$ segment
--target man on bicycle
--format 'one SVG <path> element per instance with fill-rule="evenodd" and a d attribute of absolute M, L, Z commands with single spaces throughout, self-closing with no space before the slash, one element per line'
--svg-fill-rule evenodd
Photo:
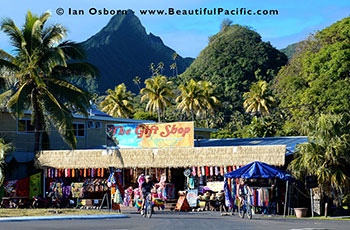
<path fill-rule="evenodd" d="M 250 188 L 249 187 L 245 182 L 246 181 L 242 178 L 241 178 L 239 183 L 237 185 L 236 194 L 239 199 L 239 200 L 241 207 L 244 203 L 245 198 L 248 196 Z"/>
<path fill-rule="evenodd" d="M 154 183 L 151 180 L 151 176 L 147 175 L 146 177 L 145 175 L 145 181 L 141 186 L 142 194 L 143 200 L 142 198 L 141 212 L 144 208 L 145 202 L 145 200 L 149 194 L 150 194 L 153 187 L 154 187 Z"/>

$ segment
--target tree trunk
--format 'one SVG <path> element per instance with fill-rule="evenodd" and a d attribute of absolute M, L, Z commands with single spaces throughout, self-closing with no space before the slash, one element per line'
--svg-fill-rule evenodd
<path fill-rule="evenodd" d="M 37 91 L 35 90 L 33 90 L 32 95 L 32 102 L 34 117 L 34 131 L 35 137 L 34 150 L 34 154 L 35 154 L 39 151 L 40 147 L 41 126 L 40 119 L 40 110 L 37 99 Z"/>
<path fill-rule="evenodd" d="M 176 75 L 178 78 L 178 70 L 176 62 L 175 61 L 176 66 L 175 71 L 176 69 Z"/>
<path fill-rule="evenodd" d="M 210 128 L 209 127 L 208 114 L 206 110 L 205 112 L 206 126 L 206 128 Z"/>
<path fill-rule="evenodd" d="M 158 121 L 160 124 L 160 110 L 159 107 L 157 113 L 158 111 Z"/>

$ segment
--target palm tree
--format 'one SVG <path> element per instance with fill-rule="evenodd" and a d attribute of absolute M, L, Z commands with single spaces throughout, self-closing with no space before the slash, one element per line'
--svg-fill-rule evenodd
<path fill-rule="evenodd" d="M 173 72 L 173 76 L 175 76 L 175 71 L 177 68 L 176 63 L 174 63 L 170 65 L 170 70 L 174 71 Z"/>
<path fill-rule="evenodd" d="M 5 166 L 5 160 L 6 154 L 14 150 L 14 148 L 12 144 L 5 143 L 5 141 L 4 140 L 0 138 L 0 187 L 3 183 L 4 179 L 4 174 L 3 170 Z"/>
<path fill-rule="evenodd" d="M 157 75 L 159 71 L 158 68 L 156 68 L 154 63 L 151 63 L 149 67 L 149 69 L 152 74 L 152 76 L 156 76 Z"/>
<path fill-rule="evenodd" d="M 178 58 L 178 54 L 175 52 L 172 56 L 172 58 L 174 62 L 175 63 L 173 63 L 175 68 L 176 74 L 177 77 L 178 75 L 178 70 L 176 60 Z"/>
<path fill-rule="evenodd" d="M 350 192 L 350 173 L 349 169 L 350 165 L 350 120 L 348 115 L 338 114 L 340 115 L 322 115 L 315 121 L 310 121 L 304 125 L 304 131 L 309 137 L 309 142 L 298 146 L 297 154 L 293 161 L 290 163 L 289 168 L 294 176 L 301 179 L 305 179 L 305 176 L 312 175 L 317 177 L 319 186 L 321 188 L 322 192 L 331 197 L 338 199 L 342 195 Z"/>
<path fill-rule="evenodd" d="M 159 69 L 161 76 L 164 69 L 164 63 L 163 62 L 159 62 L 157 68 Z"/>
<path fill-rule="evenodd" d="M 89 77 L 96 76 L 97 70 L 91 64 L 84 62 L 78 62 L 86 59 L 81 45 L 70 41 L 63 41 L 67 34 L 67 30 L 61 24 L 46 25 L 47 20 L 51 17 L 51 12 L 46 12 L 40 16 L 34 15 L 28 10 L 23 28 L 19 29 L 11 19 L 4 19 L 0 24 L 1 30 L 9 37 L 14 48 L 14 56 L 0 49 L 0 70 L 5 69 L 11 73 L 11 77 L 4 75 L 2 71 L 0 75 L 11 84 L 5 92 L 0 95 L 0 101 L 5 102 L 7 109 L 17 117 L 21 117 L 26 109 L 32 110 L 32 123 L 34 126 L 35 139 L 34 150 L 36 153 L 40 147 L 41 134 L 49 131 L 50 125 L 53 125 L 71 148 L 75 148 L 76 144 L 76 139 L 72 127 L 72 111 L 68 108 L 74 108 L 76 113 L 77 112 L 87 115 L 87 110 L 90 105 L 89 103 L 90 95 L 80 88 L 73 85 L 66 80 L 76 76 L 82 76 Z"/>
<path fill-rule="evenodd" d="M 160 118 L 162 113 L 165 111 L 166 106 L 170 106 L 171 104 L 172 98 L 174 97 L 173 88 L 173 82 L 168 80 L 165 76 L 159 75 L 158 76 L 154 76 L 151 78 L 145 80 L 145 83 L 146 87 L 142 89 L 141 89 L 140 93 L 143 94 L 142 99 L 141 97 L 141 102 L 148 100 L 147 106 L 146 107 L 146 111 L 155 112 L 157 112 L 158 116 L 158 122 L 162 121 L 161 120 Z"/>
<path fill-rule="evenodd" d="M 135 78 L 133 80 L 134 84 L 138 86 L 139 90 L 141 90 L 140 87 L 141 82 L 141 78 L 139 76 L 135 76 Z"/>
<path fill-rule="evenodd" d="M 275 101 L 273 97 L 271 95 L 268 90 L 268 83 L 265 81 L 261 80 L 253 84 L 250 88 L 250 91 L 243 94 L 243 96 L 245 99 L 243 105 L 246 110 L 247 113 L 259 113 L 263 115 L 269 114 L 269 109 L 273 104 Z"/>
<path fill-rule="evenodd" d="M 203 94 L 203 89 L 201 83 L 202 82 L 197 82 L 192 79 L 191 78 L 190 82 L 185 83 L 188 85 L 180 85 L 179 88 L 181 92 L 181 95 L 176 98 L 176 102 L 178 103 L 177 109 L 181 110 L 183 112 L 192 117 L 192 121 L 196 120 L 195 119 L 195 114 L 199 115 L 201 111 L 203 111 L 205 104 Z"/>
<path fill-rule="evenodd" d="M 108 94 L 105 98 L 101 103 L 103 113 L 104 112 L 105 112 L 114 117 L 118 117 L 127 118 L 131 117 L 133 113 L 133 106 L 131 102 L 133 98 L 133 94 L 129 91 L 128 92 L 124 83 L 120 84 L 120 85 L 116 86 L 114 90 L 110 89 L 109 89 L 105 92 Z"/>
<path fill-rule="evenodd" d="M 206 122 L 206 127 L 209 128 L 209 126 L 208 113 L 213 116 L 214 116 L 216 111 L 218 111 L 218 110 L 221 105 L 220 101 L 218 99 L 215 95 L 214 90 L 215 92 L 215 86 L 213 86 L 211 82 L 205 81 L 203 81 L 199 84 L 201 84 L 202 92 L 203 93 L 202 97 L 203 103 L 204 101 L 203 111 Z"/>

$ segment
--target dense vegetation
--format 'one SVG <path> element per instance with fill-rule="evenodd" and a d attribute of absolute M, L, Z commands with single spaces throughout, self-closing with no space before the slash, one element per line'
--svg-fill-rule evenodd
<path fill-rule="evenodd" d="M 287 66 L 283 67 L 274 81 L 275 94 L 280 101 L 280 107 L 290 109 L 285 109 L 291 119 L 288 125 L 292 127 L 296 130 L 300 130 L 301 125 L 308 120 L 313 119 L 323 113 L 329 112 L 338 114 L 343 113 L 348 113 L 350 104 L 350 18 L 348 17 L 311 36 L 299 46 L 298 52 L 294 55 Z"/>
<path fill-rule="evenodd" d="M 294 43 L 287 46 L 287 47 L 280 50 L 283 53 L 289 58 L 287 59 L 291 59 L 295 53 L 298 45 L 300 44 L 298 43 Z"/>
<path fill-rule="evenodd" d="M 270 43 L 261 41 L 261 36 L 250 28 L 238 25 L 227 25 L 222 28 L 220 32 L 209 38 L 209 44 L 200 54 L 196 60 L 192 64 L 176 81 L 180 83 L 191 79 L 200 80 L 205 80 L 210 82 L 214 85 L 218 86 L 216 92 L 220 101 L 224 104 L 222 112 L 226 122 L 230 122 L 230 117 L 235 111 L 244 112 L 243 105 L 243 93 L 248 91 L 252 83 L 260 80 L 271 81 L 278 72 L 281 67 L 287 63 L 287 58 L 283 53 L 272 47 Z"/>

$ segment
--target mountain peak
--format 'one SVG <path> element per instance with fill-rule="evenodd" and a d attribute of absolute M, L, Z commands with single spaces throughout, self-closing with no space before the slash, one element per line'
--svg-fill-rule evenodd
<path fill-rule="evenodd" d="M 143 80 L 150 77 L 149 64 L 163 62 L 165 67 L 162 74 L 169 76 L 173 76 L 173 72 L 169 67 L 173 63 L 172 56 L 175 51 L 164 44 L 161 38 L 151 33 L 147 34 L 146 30 L 137 16 L 130 9 L 126 15 L 116 15 L 112 17 L 106 26 L 101 29 L 98 33 L 82 43 L 86 50 L 89 62 L 93 64 L 99 69 L 101 77 L 98 81 L 98 89 L 100 93 L 104 93 L 109 88 L 111 88 L 121 83 L 125 83 L 130 90 L 136 92 L 140 89 L 132 81 L 135 76 L 139 76 Z M 192 62 L 193 58 L 183 58 L 179 56 L 176 61 L 179 73 L 182 73 Z"/>
<path fill-rule="evenodd" d="M 104 27 L 96 34 L 90 38 L 86 41 L 84 43 L 87 48 L 95 46 L 95 45 L 108 44 L 112 35 L 114 34 L 123 33 L 128 30 L 129 31 L 137 32 L 141 35 L 146 35 L 146 31 L 138 17 L 135 15 L 133 11 L 129 9 L 126 15 L 124 14 L 114 15 L 110 20 L 105 27 Z"/>

